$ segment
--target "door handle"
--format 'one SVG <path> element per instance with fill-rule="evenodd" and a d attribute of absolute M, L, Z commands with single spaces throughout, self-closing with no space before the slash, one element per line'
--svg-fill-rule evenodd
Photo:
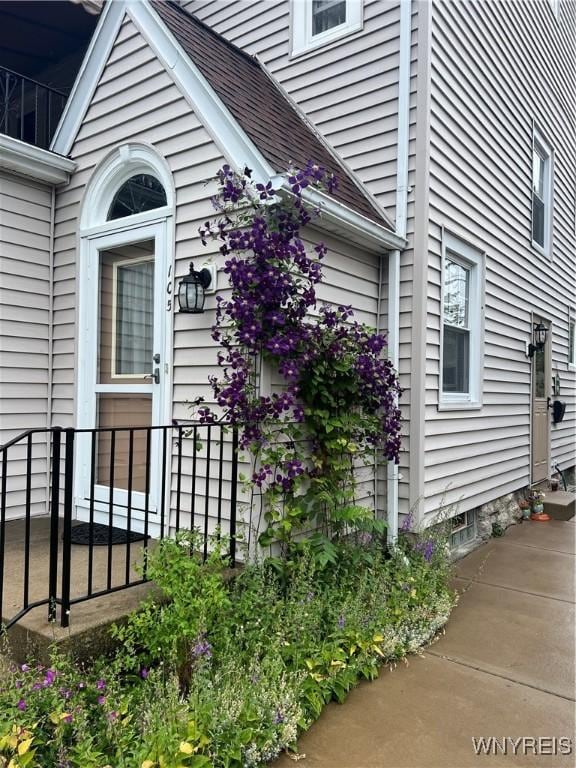
<path fill-rule="evenodd" d="M 160 382 L 160 372 L 158 367 L 156 367 L 152 373 L 144 375 L 143 378 L 146 379 L 151 379 L 155 382 L 153 383 L 159 384 Z"/>

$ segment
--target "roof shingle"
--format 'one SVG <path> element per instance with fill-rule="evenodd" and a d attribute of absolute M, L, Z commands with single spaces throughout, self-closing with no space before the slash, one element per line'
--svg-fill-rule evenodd
<path fill-rule="evenodd" d="M 291 167 L 304 168 L 310 159 L 337 176 L 339 184 L 332 197 L 357 212 L 389 229 L 389 223 L 370 196 L 353 177 L 351 172 L 342 164 L 295 107 L 281 87 L 263 67 L 260 62 L 228 41 L 205 24 L 170 0 L 156 0 L 153 5 L 161 19 L 185 52 L 206 79 L 244 131 L 276 172 L 284 173 Z"/>

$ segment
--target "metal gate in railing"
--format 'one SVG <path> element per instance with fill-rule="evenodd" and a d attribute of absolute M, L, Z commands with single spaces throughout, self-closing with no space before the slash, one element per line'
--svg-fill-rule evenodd
<path fill-rule="evenodd" d="M 182 530 L 197 530 L 197 555 L 206 559 L 212 536 L 228 539 L 231 565 L 236 561 L 236 538 L 238 466 L 238 429 L 224 424 L 175 423 L 169 426 L 83 429 L 31 429 L 0 447 L 0 616 L 5 627 L 10 627 L 34 607 L 48 606 L 48 619 L 55 622 L 59 606 L 61 626 L 67 627 L 72 605 L 147 582 L 146 551 L 152 542 Z"/>

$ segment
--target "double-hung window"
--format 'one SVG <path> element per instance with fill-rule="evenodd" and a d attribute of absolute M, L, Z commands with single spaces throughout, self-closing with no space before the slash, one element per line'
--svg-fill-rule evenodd
<path fill-rule="evenodd" d="M 451 234 L 445 232 L 443 238 L 441 362 L 439 408 L 480 407 L 481 401 L 482 328 L 482 303 L 483 253 Z"/>
<path fill-rule="evenodd" d="M 298 55 L 325 45 L 353 32 L 362 29 L 363 17 L 363 0 L 292 0 L 292 55 Z"/>
<path fill-rule="evenodd" d="M 551 246 L 552 206 L 553 201 L 552 190 L 552 166 L 553 156 L 551 148 L 540 133 L 535 128 L 533 140 L 532 169 L 532 243 L 534 247 L 545 255 L 549 255 Z"/>

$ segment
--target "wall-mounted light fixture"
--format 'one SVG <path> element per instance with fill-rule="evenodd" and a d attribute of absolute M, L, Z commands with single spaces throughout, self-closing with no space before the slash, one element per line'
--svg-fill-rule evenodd
<path fill-rule="evenodd" d="M 184 277 L 180 282 L 178 288 L 178 292 L 179 312 L 186 313 L 200 313 L 204 312 L 205 293 L 212 281 L 212 274 L 210 270 L 206 268 L 201 269 L 199 272 L 194 269 L 192 261 L 190 263 L 189 274 Z"/>
<path fill-rule="evenodd" d="M 543 349 L 546 343 L 548 332 L 548 328 L 541 322 L 533 325 L 533 341 L 528 346 L 528 357 L 532 358 L 537 350 L 538 351 Z"/>

